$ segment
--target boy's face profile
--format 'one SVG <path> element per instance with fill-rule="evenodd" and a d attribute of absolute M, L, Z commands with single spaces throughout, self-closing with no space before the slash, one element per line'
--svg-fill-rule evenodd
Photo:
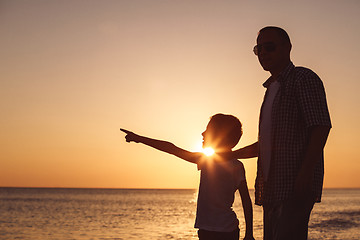
<path fill-rule="evenodd" d="M 220 141 L 221 143 L 222 138 L 218 131 L 217 130 L 216 126 L 213 126 L 216 124 L 214 124 L 210 121 L 207 126 L 205 131 L 202 133 L 203 139 L 203 148 L 211 147 L 212 148 L 215 150 L 219 148 L 221 146 Z"/>
<path fill-rule="evenodd" d="M 203 144 L 202 142 L 203 148 L 209 147 L 212 147 L 212 143 L 211 145 L 212 140 L 211 140 L 213 137 L 211 131 L 209 127 L 210 123 L 209 123 L 206 128 L 206 130 L 202 133 L 203 139 Z"/>
<path fill-rule="evenodd" d="M 242 126 L 240 121 L 235 117 L 231 115 L 217 114 L 212 116 L 205 130 L 202 134 L 203 138 L 203 145 L 202 143 L 204 149 L 210 147 L 216 152 L 222 152 L 231 150 L 238 142 L 242 134 Z"/>

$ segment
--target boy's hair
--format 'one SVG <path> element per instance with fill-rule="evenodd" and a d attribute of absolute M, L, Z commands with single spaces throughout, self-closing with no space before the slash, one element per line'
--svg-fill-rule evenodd
<path fill-rule="evenodd" d="M 221 114 L 216 114 L 211 117 L 210 120 L 209 124 L 210 124 L 214 127 L 215 131 L 219 134 L 222 139 L 221 138 L 221 143 L 227 146 L 232 148 L 236 146 L 240 139 L 242 135 L 242 125 L 238 118 L 232 115 L 228 115 L 219 113 Z"/>

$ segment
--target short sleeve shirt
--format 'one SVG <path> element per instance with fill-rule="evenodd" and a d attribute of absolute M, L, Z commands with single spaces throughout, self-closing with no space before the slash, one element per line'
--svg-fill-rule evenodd
<path fill-rule="evenodd" d="M 235 230 L 238 226 L 239 222 L 235 213 L 232 208 L 234 200 L 234 194 L 239 187 L 241 182 L 245 180 L 245 172 L 243 164 L 239 160 L 221 161 L 214 161 L 210 158 L 198 164 L 198 168 L 201 170 L 199 191 L 198 195 L 196 219 L 195 224 L 195 228 L 211 231 L 224 232 L 230 232 Z"/>
<path fill-rule="evenodd" d="M 290 197 L 293 193 L 295 181 L 303 160 L 306 149 L 311 126 L 327 126 L 331 127 L 331 122 L 327 104 L 324 86 L 320 78 L 312 70 L 302 67 L 295 67 L 291 62 L 286 69 L 281 73 L 278 79 L 280 86 L 273 102 L 271 116 L 271 158 L 269 174 L 265 182 L 261 160 L 262 159 L 258 159 L 258 163 L 257 176 L 255 186 L 255 203 L 261 205 L 266 202 L 272 203 L 284 200 Z M 324 160 L 322 154 L 315 167 L 314 176 L 314 180 L 312 188 L 318 202 L 321 200 L 324 170 Z M 265 89 L 269 86 L 270 78 L 264 84 Z M 263 110 L 260 111 L 260 125 L 262 120 L 262 114 Z M 264 102 L 267 97 L 267 93 L 265 93 Z"/>

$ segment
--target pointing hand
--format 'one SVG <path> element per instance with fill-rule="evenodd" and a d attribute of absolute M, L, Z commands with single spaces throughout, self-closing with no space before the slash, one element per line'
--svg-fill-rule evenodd
<path fill-rule="evenodd" d="M 136 134 L 132 132 L 125 129 L 120 128 L 120 131 L 124 132 L 125 134 L 126 132 L 125 140 L 126 138 L 126 142 L 134 142 L 138 143 L 139 141 L 139 135 Z"/>

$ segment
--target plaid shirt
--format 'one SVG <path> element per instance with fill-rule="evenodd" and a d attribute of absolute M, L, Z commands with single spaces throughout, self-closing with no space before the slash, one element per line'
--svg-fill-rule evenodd
<path fill-rule="evenodd" d="M 301 67 L 295 67 L 291 62 L 286 69 L 281 73 L 278 79 L 280 87 L 274 100 L 272 108 L 271 151 L 271 159 L 269 175 L 265 183 L 263 176 L 261 162 L 258 158 L 257 175 L 255 185 L 255 203 L 261 206 L 264 202 L 273 203 L 287 199 L 292 196 L 294 188 L 295 181 L 303 160 L 305 153 L 309 136 L 309 129 L 313 126 L 327 126 L 332 127 L 327 105 L 325 92 L 322 81 L 314 72 L 309 69 Z M 323 153 L 321 157 L 317 162 L 314 173 L 313 191 L 315 194 L 317 203 L 321 201 L 324 171 Z M 266 89 L 270 84 L 270 78 L 263 85 Z M 265 101 L 267 95 L 267 91 L 264 98 Z M 260 117 L 260 123 L 262 110 L 261 108 Z"/>

